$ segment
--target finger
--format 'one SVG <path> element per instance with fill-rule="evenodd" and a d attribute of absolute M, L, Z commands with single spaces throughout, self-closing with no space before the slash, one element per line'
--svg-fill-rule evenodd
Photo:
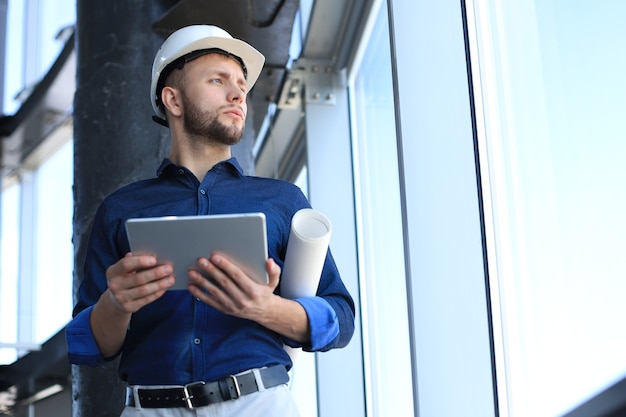
<path fill-rule="evenodd" d="M 143 297 L 136 298 L 129 293 L 119 293 L 115 294 L 112 292 L 108 292 L 111 296 L 113 303 L 116 307 L 122 311 L 129 313 L 134 313 L 146 305 L 156 300 L 162 296 L 166 293 L 166 288 L 155 292 L 151 292 L 147 295 Z M 125 296 L 129 296 L 128 298 Z"/>
<path fill-rule="evenodd" d="M 236 267 L 223 269 L 228 261 L 218 258 L 216 261 L 201 257 L 198 261 L 198 270 L 191 274 L 193 283 L 198 285 L 206 291 L 210 293 L 215 297 L 220 298 L 230 297 L 231 298 L 240 296 L 241 292 L 239 286 L 237 274 L 241 272 Z"/>
<path fill-rule="evenodd" d="M 171 274 L 167 274 L 159 278 L 154 279 L 154 271 L 161 269 L 166 270 L 166 268 L 157 267 L 147 271 L 130 275 L 123 279 L 112 280 L 109 284 L 109 291 L 116 306 L 121 310 L 132 313 L 161 297 L 175 282 L 174 278 Z"/>
<path fill-rule="evenodd" d="M 220 311 L 227 313 L 234 311 L 236 305 L 231 296 L 219 285 L 213 281 L 213 278 L 208 278 L 198 271 L 191 269 L 188 274 L 190 284 L 188 287 L 189 292 L 195 297 Z"/>
<path fill-rule="evenodd" d="M 269 281 L 268 285 L 273 289 L 277 287 L 280 279 L 281 269 L 279 265 L 271 258 L 269 258 L 266 263 L 266 268 L 269 277 Z"/>
<path fill-rule="evenodd" d="M 107 270 L 107 274 L 108 286 L 115 292 L 137 287 L 144 285 L 151 282 L 167 279 L 165 282 L 162 282 L 158 285 L 168 285 L 170 277 L 173 284 L 173 271 L 172 266 L 168 264 L 155 266 L 140 270 L 132 269 L 121 262 L 122 265 L 117 265 L 112 267 Z M 141 267 L 145 264 L 140 263 Z"/>
<path fill-rule="evenodd" d="M 169 282 L 169 279 L 174 280 L 173 269 L 172 264 L 164 264 L 162 265 L 158 265 L 147 269 L 141 270 L 131 274 L 133 286 L 142 286 L 150 283 L 154 283 L 160 286 L 165 285 L 164 280 Z"/>
<path fill-rule="evenodd" d="M 158 263 L 156 257 L 149 255 L 134 255 L 131 253 L 127 253 L 122 259 L 111 266 L 107 272 L 110 271 L 111 275 L 122 275 L 131 273 L 135 271 L 149 268 L 154 266 Z"/>
<path fill-rule="evenodd" d="M 209 259 L 203 258 L 199 260 L 200 267 L 204 269 L 212 281 L 214 283 L 232 296 L 238 295 L 242 291 L 250 291 L 251 279 L 234 263 L 222 254 L 217 253 L 212 255 Z"/>

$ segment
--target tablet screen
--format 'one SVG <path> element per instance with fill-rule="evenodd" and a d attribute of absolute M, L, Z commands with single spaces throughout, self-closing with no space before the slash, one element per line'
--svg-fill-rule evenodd
<path fill-rule="evenodd" d="M 197 269 L 197 258 L 208 257 L 215 252 L 221 252 L 238 265 L 252 278 L 261 283 L 267 284 L 268 278 L 265 265 L 268 251 L 267 246 L 266 220 L 264 213 L 245 213 L 239 214 L 192 216 L 174 216 L 130 219 L 126 221 L 126 229 L 131 251 L 137 254 L 151 254 L 156 256 L 160 264 L 169 263 L 173 264 L 176 281 L 171 290 L 186 290 L 188 284 L 187 271 L 191 268 Z"/>

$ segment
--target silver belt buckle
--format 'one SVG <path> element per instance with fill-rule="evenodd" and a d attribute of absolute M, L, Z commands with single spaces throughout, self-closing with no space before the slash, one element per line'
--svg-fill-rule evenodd
<path fill-rule="evenodd" d="M 237 378 L 235 375 L 229 375 L 233 382 L 236 396 L 234 399 L 237 399 L 241 397 L 241 393 Z"/>
<path fill-rule="evenodd" d="M 184 398 L 182 399 L 186 402 L 187 408 L 191 409 L 195 408 L 194 407 L 192 400 L 194 398 L 192 394 L 191 396 L 188 388 L 196 386 L 205 385 L 205 381 L 197 381 L 199 382 L 194 382 L 184 385 L 183 388 Z"/>

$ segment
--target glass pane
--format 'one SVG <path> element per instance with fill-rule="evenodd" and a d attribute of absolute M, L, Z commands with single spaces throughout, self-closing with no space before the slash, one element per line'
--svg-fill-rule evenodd
<path fill-rule="evenodd" d="M 19 229 L 20 219 L 19 211 L 20 187 L 17 183 L 8 187 L 2 191 L 0 212 L 1 216 L 0 231 L 0 343 L 7 344 L 17 343 L 17 308 L 18 290 L 17 286 L 18 280 L 18 250 L 20 243 Z M 0 364 L 9 364 L 17 360 L 17 350 L 7 348 L 0 348 Z"/>
<path fill-rule="evenodd" d="M 12 1 L 7 4 L 7 31 L 6 36 L 5 67 L 4 91 L 3 104 L 2 109 L 4 114 L 14 114 L 19 107 L 19 102 L 15 100 L 16 95 L 24 88 L 24 62 L 25 40 L 23 35 L 24 31 L 24 3 L 20 2 Z"/>
<path fill-rule="evenodd" d="M 66 39 L 57 39 L 56 37 L 63 28 L 74 25 L 76 18 L 76 0 L 61 0 L 51 1 L 39 0 L 38 8 L 38 12 L 40 16 L 39 39 L 39 49 L 40 61 L 39 70 L 40 74 L 46 73 L 54 61 L 56 60 L 64 45 Z"/>
<path fill-rule="evenodd" d="M 26 89 L 30 89 L 42 79 L 58 56 L 64 45 L 64 39 L 56 39 L 57 34 L 63 28 L 74 24 L 76 19 L 76 0 L 58 0 L 54 1 L 34 0 L 9 1 L 7 23 L 5 67 L 3 110 L 4 114 L 14 114 L 20 106 L 20 101 L 15 97 Z M 19 100 L 24 100 L 28 95 L 27 91 Z"/>
<path fill-rule="evenodd" d="M 626 226 L 626 194 L 622 191 L 626 180 L 623 158 L 626 153 L 626 80 L 626 55 L 622 52 L 626 37 L 626 3 L 618 1 L 592 2 L 570 2 L 562 0 L 539 0 L 528 2 L 504 2 L 486 0 L 474 2 L 478 50 L 472 52 L 479 60 L 481 90 L 477 96 L 484 110 L 485 130 L 482 159 L 488 211 L 487 222 L 493 226 L 491 241 L 495 256 L 491 258 L 493 286 L 500 289 L 496 303 L 501 307 L 502 339 L 500 375 L 505 375 L 506 386 L 499 386 L 500 392 L 508 392 L 501 402 L 510 416 L 558 416 L 626 375 L 626 335 L 623 331 L 626 305 L 623 301 L 626 285 L 623 274 Z"/>
<path fill-rule="evenodd" d="M 316 365 L 316 353 L 300 351 L 297 355 L 297 359 L 290 374 L 291 379 L 290 386 L 292 394 L 299 409 L 301 417 L 318 417 L 317 400 L 318 402 L 316 384 L 317 386 Z M 307 167 L 303 166 L 294 183 L 303 191 L 304 194 L 308 196 L 308 174 Z"/>
<path fill-rule="evenodd" d="M 74 255 L 72 240 L 73 226 L 73 142 L 69 141 L 38 168 L 35 174 L 36 193 L 35 216 L 35 234 L 33 268 L 34 273 L 33 288 L 35 293 L 33 309 L 35 313 L 33 326 L 35 340 L 41 344 L 56 333 L 70 320 L 72 308 L 73 259 Z"/>
<path fill-rule="evenodd" d="M 386 7 L 380 7 L 380 11 L 370 37 L 360 67 L 357 71 L 352 91 L 354 124 L 353 143 L 355 158 L 355 178 L 357 193 L 358 232 L 359 236 L 360 281 L 362 285 L 362 314 L 366 362 L 368 407 L 372 416 L 413 416 L 410 348 L 400 198 L 398 179 L 398 161 L 396 140 L 390 47 Z"/>

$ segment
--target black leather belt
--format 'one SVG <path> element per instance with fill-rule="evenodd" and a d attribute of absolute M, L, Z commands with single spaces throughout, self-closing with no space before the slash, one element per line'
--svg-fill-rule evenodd
<path fill-rule="evenodd" d="M 194 382 L 181 387 L 165 388 L 139 388 L 127 387 L 126 394 L 126 406 L 136 407 L 136 398 L 139 403 L 139 407 L 144 408 L 197 408 L 224 401 L 236 399 L 242 396 L 259 391 L 259 386 L 254 373 L 252 371 L 239 375 L 232 375 L 214 382 Z M 264 388 L 269 388 L 287 383 L 290 379 L 284 366 L 278 365 L 271 367 L 259 369 Z"/>

